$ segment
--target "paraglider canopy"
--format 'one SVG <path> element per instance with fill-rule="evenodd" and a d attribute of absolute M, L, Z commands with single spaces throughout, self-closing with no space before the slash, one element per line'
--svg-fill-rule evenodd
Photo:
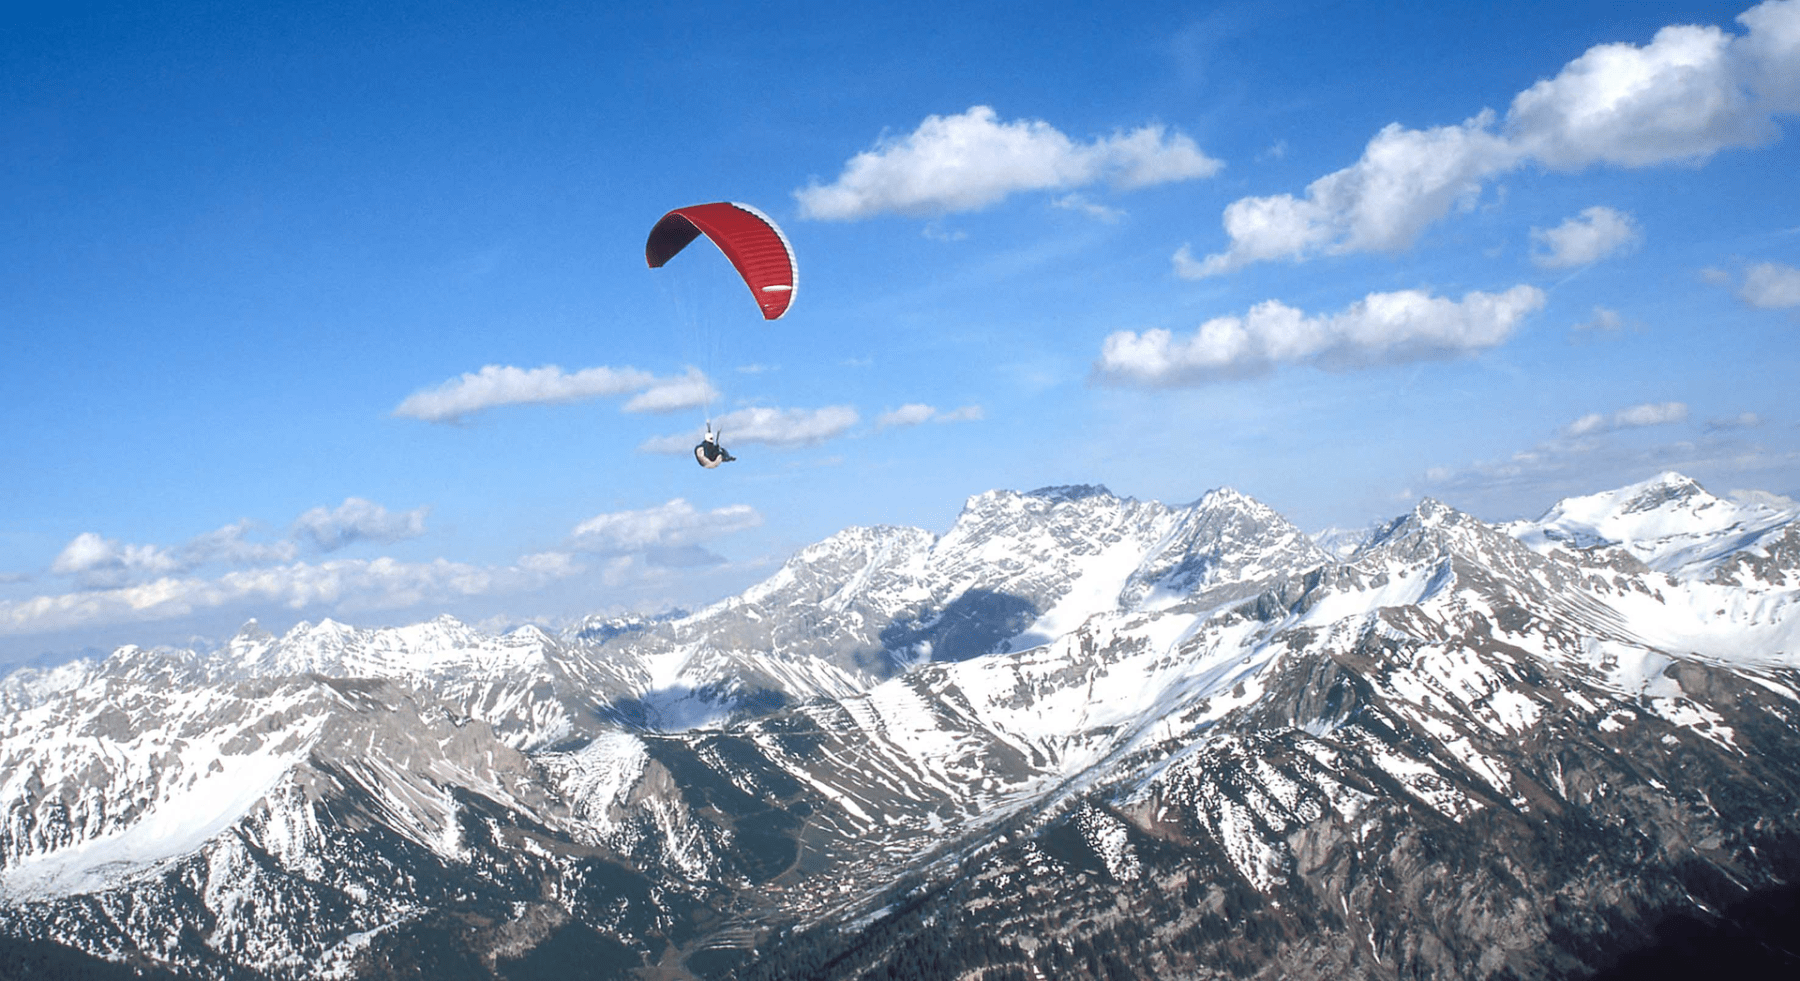
<path fill-rule="evenodd" d="M 791 305 L 797 285 L 797 266 L 791 246 L 775 223 L 756 208 L 739 203 L 721 202 L 678 208 L 667 213 L 653 226 L 646 244 L 646 259 L 651 268 L 661 267 L 703 233 L 722 251 L 748 285 L 765 319 L 774 320 L 784 315 Z"/>

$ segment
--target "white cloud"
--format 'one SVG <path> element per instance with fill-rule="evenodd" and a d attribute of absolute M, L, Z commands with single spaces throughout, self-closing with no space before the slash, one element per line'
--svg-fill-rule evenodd
<path fill-rule="evenodd" d="M 1721 285 L 1728 284 L 1732 278 L 1731 273 L 1725 270 L 1714 267 L 1705 267 L 1700 270 L 1699 275 L 1704 282 L 1714 285 Z"/>
<path fill-rule="evenodd" d="M 392 541 L 422 535 L 428 506 L 404 512 L 391 512 L 379 505 L 353 496 L 334 509 L 319 507 L 305 512 L 296 520 L 291 537 L 273 542 L 252 542 L 247 537 L 257 526 L 247 519 L 201 534 L 178 546 L 129 544 L 88 531 L 76 536 L 54 558 L 49 569 L 53 574 L 73 577 L 81 588 L 116 590 L 154 580 L 184 575 L 208 564 L 220 563 L 238 566 L 263 566 L 293 561 L 303 539 L 323 551 L 332 551 L 359 540 Z"/>
<path fill-rule="evenodd" d="M 72 576 L 83 588 L 115 588 L 150 578 L 188 572 L 206 563 L 257 564 L 292 560 L 297 550 L 293 542 L 255 543 L 244 539 L 253 526 L 247 519 L 198 536 L 176 547 L 122 543 L 87 531 L 71 540 L 51 563 L 51 573 Z"/>
<path fill-rule="evenodd" d="M 1746 83 L 1764 105 L 1778 111 L 1800 112 L 1800 3 L 1769 1 L 1758 5 L 1736 19 L 1750 30 L 1738 43 L 1746 68 Z"/>
<path fill-rule="evenodd" d="M 582 570 L 576 565 L 535 556 L 509 567 L 479 567 L 440 559 L 426 563 L 402 563 L 389 558 L 302 563 L 228 572 L 214 579 L 168 576 L 137 585 L 0 602 L 0 635 L 18 635 L 177 618 L 205 610 L 250 603 L 274 603 L 296 610 L 322 605 L 347 610 L 392 609 L 465 597 L 535 588 Z"/>
<path fill-rule="evenodd" d="M 879 415 L 876 421 L 877 427 L 882 429 L 900 426 L 910 426 L 930 422 L 944 423 L 966 421 L 977 421 L 983 419 L 985 414 L 980 405 L 967 405 L 954 410 L 942 411 L 923 403 L 910 403 Z"/>
<path fill-rule="evenodd" d="M 1689 407 L 1684 403 L 1671 401 L 1662 403 L 1647 403 L 1629 407 L 1610 414 L 1594 413 L 1581 417 L 1565 427 L 1564 432 L 1570 436 L 1582 436 L 1625 429 L 1668 424 L 1686 420 Z"/>
<path fill-rule="evenodd" d="M 1800 1 L 1771 0 L 1738 17 L 1748 33 L 1734 36 L 1716 27 L 1676 26 L 1661 29 L 1648 45 L 1606 44 L 1594 47 L 1515 97 L 1503 122 L 1487 109 L 1459 125 L 1416 130 L 1390 123 L 1371 140 L 1356 164 L 1313 181 L 1301 199 L 1288 194 L 1238 199 L 1223 210 L 1227 250 L 1196 261 L 1186 249 L 1175 255 L 1176 272 L 1191 279 L 1223 274 L 1255 262 L 1282 259 L 1301 261 L 1319 254 L 1402 250 L 1459 202 L 1471 203 L 1487 180 L 1531 161 L 1561 171 L 1601 164 L 1640 167 L 1675 162 L 1698 162 L 1725 148 L 1761 145 L 1777 135 L 1774 115 L 1800 111 Z"/>
<path fill-rule="evenodd" d="M 1739 292 L 1740 297 L 1753 306 L 1764 309 L 1782 308 L 1800 306 L 1800 268 L 1768 261 L 1749 268 Z"/>
<path fill-rule="evenodd" d="M 574 529 L 571 541 L 573 547 L 581 551 L 602 554 L 623 554 L 658 548 L 679 548 L 759 526 L 764 522 L 761 514 L 753 507 L 740 503 L 702 512 L 680 497 L 653 508 L 600 514 L 583 522 Z"/>
<path fill-rule="evenodd" d="M 470 414 L 498 406 L 532 403 L 565 403 L 641 391 L 659 382 L 652 374 L 632 368 L 595 367 L 567 374 L 555 364 L 533 369 L 490 365 L 411 395 L 395 408 L 394 415 L 432 422 L 455 422 Z"/>
<path fill-rule="evenodd" d="M 959 229 L 945 230 L 942 220 L 934 219 L 925 224 L 921 231 L 921 236 L 928 240 L 940 242 L 955 242 L 967 240 L 968 236 L 966 231 Z"/>
<path fill-rule="evenodd" d="M 158 546 L 127 544 L 85 531 L 69 542 L 50 565 L 52 574 L 79 576 L 85 584 L 98 586 L 118 584 L 135 577 L 163 574 L 184 570 L 184 564 L 172 549 Z"/>
<path fill-rule="evenodd" d="M 1094 371 L 1100 380 L 1114 384 L 1155 387 L 1175 387 L 1264 372 L 1278 364 L 1308 362 L 1331 368 L 1448 357 L 1493 347 L 1508 338 L 1521 320 L 1543 306 L 1546 294 L 1534 287 L 1522 285 L 1497 294 L 1470 291 L 1459 302 L 1414 290 L 1370 294 L 1338 314 L 1312 316 L 1274 300 L 1259 303 L 1243 316 L 1223 316 L 1204 322 L 1194 334 L 1179 338 L 1167 330 L 1119 331 L 1107 337 Z"/>
<path fill-rule="evenodd" d="M 1604 414 L 1596 413 L 1591 413 L 1580 418 L 1571 423 L 1565 429 L 1571 435 L 1582 435 L 1603 430 L 1608 427 L 1608 419 Z"/>
<path fill-rule="evenodd" d="M 979 404 L 969 404 L 953 410 L 939 412 L 932 421 L 939 422 L 979 421 L 985 419 L 985 412 Z"/>
<path fill-rule="evenodd" d="M 548 580 L 566 578 L 585 571 L 576 556 L 567 552 L 557 551 L 546 551 L 522 556 L 515 562 L 515 566 L 522 571 L 544 577 Z"/>
<path fill-rule="evenodd" d="M 334 551 L 358 541 L 392 542 L 424 535 L 428 506 L 402 512 L 391 512 L 379 504 L 351 496 L 335 509 L 316 507 L 305 512 L 296 519 L 294 530 L 296 537 L 307 539 L 322 551 Z"/>
<path fill-rule="evenodd" d="M 978 210 L 994 204 L 1017 191 L 1068 190 L 1103 181 L 1124 189 L 1210 176 L 1224 165 L 1200 151 L 1191 138 L 1154 124 L 1081 144 L 1042 120 L 1000 121 L 992 107 L 976 106 L 957 116 L 928 116 L 910 135 L 881 138 L 874 149 L 855 155 L 832 184 L 815 183 L 794 192 L 804 218 L 850 221 L 886 213 L 929 215 Z"/>
<path fill-rule="evenodd" d="M 854 407 L 845 404 L 814 409 L 782 409 L 754 407 L 731 412 L 715 420 L 715 427 L 729 434 L 736 443 L 761 443 L 780 446 L 810 445 L 838 436 L 860 419 Z"/>
<path fill-rule="evenodd" d="M 1172 263 L 1177 276 L 1184 279 L 1200 279 L 1226 270 L 1224 260 L 1218 256 L 1209 257 L 1205 260 L 1196 259 L 1193 255 L 1189 244 L 1183 243 L 1172 257 Z"/>
<path fill-rule="evenodd" d="M 1772 139 L 1776 132 L 1768 109 L 1760 106 L 1742 87 L 1750 66 L 1733 46 L 1734 36 L 1714 26 L 1675 25 L 1660 29 L 1647 46 L 1618 43 L 1597 45 L 1566 65 L 1555 78 L 1539 81 L 1514 98 L 1505 127 L 1511 142 L 1533 159 L 1553 169 L 1574 170 L 1601 162 L 1630 167 L 1703 159 L 1727 147 L 1756 145 Z"/>
<path fill-rule="evenodd" d="M 648 388 L 627 401 L 623 407 L 624 411 L 661 413 L 703 406 L 720 397 L 719 393 L 699 369 L 689 368 L 687 374 L 680 377 L 658 380 Z"/>
<path fill-rule="evenodd" d="M 1071 193 L 1051 200 L 1051 205 L 1060 209 L 1077 211 L 1104 223 L 1113 224 L 1121 220 L 1126 214 L 1123 210 L 1100 204 L 1079 193 Z"/>
<path fill-rule="evenodd" d="M 884 413 L 878 417 L 876 423 L 879 428 L 916 425 L 930 420 L 937 413 L 933 407 L 920 403 L 910 403 Z"/>
<path fill-rule="evenodd" d="M 1552 229 L 1531 228 L 1532 242 L 1545 247 L 1546 251 L 1533 251 L 1532 261 L 1541 268 L 1558 269 L 1588 265 L 1623 251 L 1639 241 L 1641 234 L 1632 215 L 1602 206 L 1592 206 Z"/>
<path fill-rule="evenodd" d="M 1193 279 L 1222 274 L 1255 262 L 1282 258 L 1301 259 L 1320 252 L 1397 251 L 1409 247 L 1419 233 L 1459 203 L 1470 206 L 1479 194 L 1483 179 L 1516 166 L 1517 153 L 1501 138 L 1489 131 L 1493 114 L 1485 112 L 1461 124 L 1421 131 L 1390 124 L 1371 139 L 1358 163 L 1312 182 L 1303 200 L 1287 194 L 1239 199 L 1225 208 L 1222 221 L 1231 243 L 1227 251 L 1195 261 L 1185 245 L 1175 258 L 1178 275 Z"/>
<path fill-rule="evenodd" d="M 1800 501 L 1784 495 L 1767 491 L 1751 489 L 1734 489 L 1727 492 L 1726 497 L 1738 503 L 1751 506 L 1761 506 L 1776 510 L 1800 509 Z"/>
<path fill-rule="evenodd" d="M 853 407 L 845 404 L 814 409 L 783 409 L 755 407 L 735 411 L 713 419 L 712 425 L 728 448 L 755 443 L 777 446 L 795 446 L 816 444 L 840 435 L 858 422 L 860 417 Z M 675 454 L 690 452 L 703 435 L 698 430 L 687 434 L 677 434 L 653 438 L 640 445 L 640 451 Z"/>
<path fill-rule="evenodd" d="M 1707 425 L 1709 431 L 1719 431 L 1754 428 L 1761 426 L 1764 421 L 1757 413 L 1745 411 L 1734 417 L 1708 420 Z"/>
<path fill-rule="evenodd" d="M 246 541 L 246 535 L 256 527 L 254 523 L 246 519 L 198 536 L 183 545 L 181 551 L 190 568 L 215 561 L 244 565 L 252 565 L 291 561 L 297 553 L 296 544 L 288 539 L 268 544 Z"/>
<path fill-rule="evenodd" d="M 1612 331 L 1621 329 L 1624 325 L 1624 319 L 1618 312 L 1604 306 L 1596 305 L 1593 309 L 1591 318 L 1587 321 L 1576 323 L 1573 329 L 1580 330 L 1593 330 Z"/>

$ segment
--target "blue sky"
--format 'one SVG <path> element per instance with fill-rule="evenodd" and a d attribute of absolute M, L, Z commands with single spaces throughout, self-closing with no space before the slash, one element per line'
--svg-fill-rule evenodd
<path fill-rule="evenodd" d="M 1493 521 L 1537 514 L 1555 500 L 1678 468 L 1717 490 L 1800 491 L 1800 23 L 1797 0 L 1762 3 L 1314 3 L 614 5 L 82 3 L 8 7 L 0 72 L 0 398 L 7 462 L 0 486 L 0 663 L 100 646 L 226 636 L 251 616 L 278 630 L 300 619 L 402 624 L 443 612 L 494 624 L 710 602 L 765 576 L 795 549 L 855 523 L 948 528 L 968 494 L 1078 482 L 1178 504 L 1229 484 L 1314 529 L 1391 517 L 1428 494 Z M 765 324 L 721 257 L 698 248 L 653 272 L 641 260 L 647 229 L 670 207 L 715 200 L 748 201 L 780 222 L 799 256 L 801 289 L 787 318 Z M 706 473 L 683 454 L 710 414 L 740 460 Z"/>

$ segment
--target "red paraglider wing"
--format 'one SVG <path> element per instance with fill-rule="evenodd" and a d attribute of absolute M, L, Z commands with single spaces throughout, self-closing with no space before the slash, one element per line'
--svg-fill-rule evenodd
<path fill-rule="evenodd" d="M 792 248 L 781 231 L 766 215 L 749 205 L 719 202 L 674 209 L 662 217 L 652 229 L 646 244 L 646 257 L 649 267 L 660 267 L 704 232 L 729 260 L 748 285 L 766 320 L 776 320 L 785 314 L 791 305 L 797 286 L 797 267 Z"/>

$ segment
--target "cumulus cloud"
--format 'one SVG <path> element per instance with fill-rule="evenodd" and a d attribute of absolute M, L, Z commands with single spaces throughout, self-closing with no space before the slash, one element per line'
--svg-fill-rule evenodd
<path fill-rule="evenodd" d="M 840 435 L 858 422 L 860 417 L 853 407 L 845 404 L 814 409 L 781 409 L 766 407 L 755 407 L 738 410 L 713 419 L 712 425 L 722 436 L 726 447 L 757 443 L 776 446 L 814 445 Z M 703 435 L 700 431 L 693 432 L 652 438 L 639 446 L 642 451 L 655 453 L 689 453 Z"/>
<path fill-rule="evenodd" d="M 877 428 L 884 428 L 916 425 L 928 422 L 944 423 L 966 421 L 977 421 L 984 418 L 984 412 L 979 405 L 967 405 L 954 410 L 942 411 L 923 403 L 910 403 L 879 415 L 876 421 Z"/>
<path fill-rule="evenodd" d="M 933 407 L 920 403 L 910 403 L 884 413 L 877 418 L 877 426 L 881 428 L 916 425 L 930 420 L 937 412 Z"/>
<path fill-rule="evenodd" d="M 1583 436 L 1625 429 L 1661 425 L 1684 421 L 1688 414 L 1688 407 L 1685 403 L 1672 401 L 1661 403 L 1648 403 L 1632 406 L 1610 414 L 1594 413 L 1583 416 L 1565 427 L 1564 432 L 1570 436 Z"/>
<path fill-rule="evenodd" d="M 154 546 L 121 544 L 117 539 L 106 539 L 94 532 L 83 532 L 70 541 L 52 562 L 51 572 L 61 575 L 82 575 L 104 570 L 123 570 L 153 573 L 163 573 L 178 570 L 182 565 L 170 549 Z"/>
<path fill-rule="evenodd" d="M 925 224 L 921 231 L 921 236 L 927 240 L 945 243 L 963 241 L 968 238 L 966 231 L 959 229 L 945 229 L 941 220 L 933 219 Z"/>
<path fill-rule="evenodd" d="M 960 115 L 928 116 L 913 132 L 899 137 L 883 137 L 872 150 L 855 155 L 832 184 L 812 183 L 794 192 L 804 218 L 849 221 L 887 213 L 925 216 L 979 210 L 1020 191 L 1068 190 L 1103 182 L 1125 189 L 1210 176 L 1224 165 L 1200 151 L 1191 138 L 1156 124 L 1086 142 L 1076 141 L 1042 120 L 1001 121 L 992 107 L 976 105 Z"/>
<path fill-rule="evenodd" d="M 215 578 L 167 576 L 139 584 L 0 603 L 0 635 L 20 635 L 171 619 L 206 610 L 251 603 L 274 603 L 296 610 L 325 605 L 346 610 L 396 609 L 429 602 L 540 587 L 549 581 L 582 571 L 577 564 L 536 556 L 507 567 L 481 567 L 439 559 L 428 563 L 402 563 L 389 558 L 299 563 L 228 572 Z"/>
<path fill-rule="evenodd" d="M 1754 428 L 1761 426 L 1764 420 L 1757 413 L 1745 411 L 1734 417 L 1721 418 L 1708 420 L 1707 427 L 1709 431 L 1723 431 Z"/>
<path fill-rule="evenodd" d="M 1100 204 L 1079 193 L 1071 193 L 1052 200 L 1051 205 L 1059 209 L 1076 211 L 1102 222 L 1109 224 L 1117 223 L 1125 216 L 1125 212 L 1120 209 Z"/>
<path fill-rule="evenodd" d="M 1634 219 L 1629 214 L 1602 206 L 1594 206 L 1583 210 L 1580 214 L 1551 229 L 1531 228 L 1532 242 L 1543 248 L 1532 253 L 1532 261 L 1541 268 L 1560 269 L 1588 265 L 1619 253 L 1637 243 L 1642 237 Z"/>
<path fill-rule="evenodd" d="M 114 588 L 149 578 L 187 572 L 207 563 L 260 564 L 292 560 L 297 550 L 293 542 L 257 543 L 245 540 L 253 525 L 247 519 L 201 535 L 177 547 L 125 543 L 90 532 L 80 533 L 63 548 L 50 565 L 52 574 L 71 576 L 84 588 Z"/>
<path fill-rule="evenodd" d="M 1227 251 L 1195 261 L 1186 245 L 1175 255 L 1176 272 L 1185 278 L 1196 279 L 1230 272 L 1252 263 L 1282 258 L 1301 259 L 1320 252 L 1399 251 L 1409 246 L 1423 229 L 1459 204 L 1473 205 L 1486 178 L 1516 166 L 1518 153 L 1491 129 L 1493 114 L 1487 111 L 1460 124 L 1420 131 L 1389 124 L 1371 140 L 1358 163 L 1312 182 L 1302 199 L 1287 194 L 1239 199 L 1226 207 L 1221 220 L 1231 243 Z"/>
<path fill-rule="evenodd" d="M 1115 332 L 1106 338 L 1094 373 L 1099 380 L 1113 384 L 1152 387 L 1175 387 L 1266 372 L 1281 363 L 1311 363 L 1328 368 L 1451 357 L 1492 347 L 1508 338 L 1522 319 L 1545 305 L 1545 294 L 1535 287 L 1520 285 L 1501 293 L 1469 292 L 1459 301 L 1412 290 L 1370 294 L 1338 314 L 1312 316 L 1273 299 L 1256 305 L 1245 315 L 1212 318 L 1184 338 L 1163 329 Z"/>
<path fill-rule="evenodd" d="M 1773 261 L 1752 266 L 1746 271 L 1744 281 L 1739 290 L 1740 297 L 1754 307 L 1765 309 L 1783 308 L 1800 306 L 1800 269 Z"/>
<path fill-rule="evenodd" d="M 689 368 L 687 374 L 681 377 L 659 380 L 626 402 L 623 411 L 661 413 L 704 406 L 719 397 L 719 393 L 699 369 Z"/>
<path fill-rule="evenodd" d="M 295 543 L 289 540 L 267 543 L 249 541 L 246 536 L 256 528 L 255 522 L 245 519 L 195 537 L 181 547 L 181 553 L 188 562 L 189 568 L 212 562 L 223 562 L 242 565 L 266 564 L 290 561 L 295 557 L 297 550 Z"/>
<path fill-rule="evenodd" d="M 1777 510 L 1800 509 L 1800 502 L 1790 497 L 1772 492 L 1753 489 L 1733 489 L 1726 492 L 1726 497 L 1738 503 L 1751 506 L 1759 506 Z"/>
<path fill-rule="evenodd" d="M 308 540 L 321 551 L 334 551 L 359 541 L 392 542 L 424 535 L 428 506 L 401 512 L 391 512 L 383 506 L 361 498 L 350 497 L 335 509 L 316 507 L 305 512 L 294 522 L 295 537 Z"/>
<path fill-rule="evenodd" d="M 1243 198 L 1225 207 L 1222 221 L 1229 243 L 1225 251 L 1196 260 L 1186 247 L 1175 255 L 1176 273 L 1191 279 L 1223 274 L 1255 262 L 1282 259 L 1301 261 L 1320 254 L 1401 250 L 1459 203 L 1471 204 L 1487 180 L 1531 162 L 1553 169 L 1572 171 L 1599 164 L 1634 167 L 1704 160 L 1722 149 L 1762 145 L 1778 134 L 1774 117 L 1800 109 L 1800 0 L 1769 0 L 1737 18 L 1747 33 L 1734 35 L 1717 27 L 1673 26 L 1659 30 L 1648 45 L 1605 44 L 1594 47 L 1516 96 L 1503 120 L 1487 109 L 1458 125 L 1417 130 L 1390 123 L 1375 136 L 1355 164 L 1314 181 L 1300 198 L 1290 194 Z"/>
<path fill-rule="evenodd" d="M 334 509 L 316 507 L 299 516 L 289 537 L 273 542 L 255 542 L 248 537 L 257 526 L 247 518 L 172 546 L 127 543 L 92 532 L 83 532 L 68 542 L 51 562 L 51 573 L 71 577 L 84 589 L 119 589 L 157 579 L 181 576 L 207 565 L 264 566 L 294 561 L 303 540 L 323 551 L 333 551 L 360 540 L 393 541 L 422 535 L 428 507 L 394 513 L 375 503 L 352 497 Z"/>
<path fill-rule="evenodd" d="M 763 517 L 755 508 L 741 503 L 702 512 L 683 498 L 675 498 L 662 505 L 646 509 L 599 514 L 579 524 L 572 533 L 571 546 L 581 551 L 599 554 L 620 554 L 689 546 L 762 525 Z"/>
<path fill-rule="evenodd" d="M 659 383 L 652 374 L 632 368 L 594 367 L 567 374 L 555 364 L 533 369 L 491 365 L 406 397 L 394 411 L 394 415 L 432 422 L 456 422 L 473 413 L 504 405 L 535 403 L 565 403 L 638 392 Z"/>
<path fill-rule="evenodd" d="M 1574 324 L 1574 330 L 1590 330 L 1613 331 L 1621 329 L 1624 325 L 1624 319 L 1618 312 L 1604 306 L 1596 305 L 1589 320 Z"/>
<path fill-rule="evenodd" d="M 1680 25 L 1661 28 L 1647 46 L 1617 43 L 1597 45 L 1566 65 L 1556 77 L 1539 81 L 1515 97 L 1507 117 L 1506 132 L 1523 152 L 1553 169 L 1575 170 L 1600 162 L 1635 168 L 1674 161 L 1702 159 L 1726 147 L 1754 145 L 1770 140 L 1775 132 L 1769 111 L 1758 107 L 1741 85 L 1746 66 L 1735 63 L 1729 34 L 1717 27 Z"/>

